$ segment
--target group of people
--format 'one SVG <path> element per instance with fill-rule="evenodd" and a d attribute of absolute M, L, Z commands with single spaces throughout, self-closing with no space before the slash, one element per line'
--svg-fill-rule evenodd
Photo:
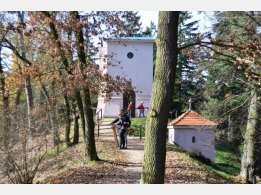
<path fill-rule="evenodd" d="M 114 124 L 118 126 L 118 133 L 120 138 L 120 142 L 119 149 L 126 149 L 127 147 L 127 133 L 128 129 L 131 125 L 131 119 L 130 121 L 131 116 L 132 106 L 132 102 L 130 102 L 127 109 L 127 113 L 125 113 L 123 109 L 118 113 L 118 118 L 113 121 L 112 124 Z M 142 117 L 146 116 L 144 114 L 145 109 L 143 103 L 144 102 L 140 102 L 139 107 L 138 105 L 139 113 L 139 117 L 144 116 Z"/>
<path fill-rule="evenodd" d="M 146 116 L 144 115 L 145 109 L 143 103 L 143 101 L 141 101 L 138 107 L 139 111 L 139 117 Z M 133 103 L 131 102 L 133 101 L 129 102 L 127 110 L 128 110 L 128 115 L 130 119 L 131 117 Z"/>

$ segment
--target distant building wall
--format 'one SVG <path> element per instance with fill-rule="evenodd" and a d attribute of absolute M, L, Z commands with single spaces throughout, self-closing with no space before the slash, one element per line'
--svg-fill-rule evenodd
<path fill-rule="evenodd" d="M 135 88 L 136 100 L 135 104 L 137 108 L 139 104 L 142 100 L 145 107 L 149 107 L 151 95 L 153 79 L 153 40 L 146 41 L 146 40 L 141 41 L 137 40 L 130 40 L 126 41 L 107 41 L 107 48 L 103 48 L 101 51 L 103 54 L 114 57 L 108 59 L 106 62 L 102 61 L 100 63 L 100 69 L 108 64 L 112 64 L 117 66 L 109 66 L 103 71 L 115 77 L 119 75 L 119 76 L 123 77 L 124 75 L 127 79 L 131 79 L 132 83 Z M 123 98 L 122 94 L 113 93 L 112 97 L 110 102 L 104 103 L 104 98 L 99 95 L 98 102 L 98 108 L 103 108 L 103 116 L 108 117 L 117 116 L 118 110 L 123 108 Z M 130 51 L 133 55 L 132 59 L 127 57 L 127 56 Z M 145 116 L 147 113 L 147 109 L 145 109 Z M 138 114 L 138 110 L 136 110 L 136 117 Z"/>
<path fill-rule="evenodd" d="M 214 129 L 204 129 L 189 127 L 183 127 L 181 128 L 172 126 L 172 129 L 169 125 L 169 142 L 173 144 L 174 141 L 177 144 L 182 148 L 188 151 L 196 154 L 200 154 L 209 159 L 214 162 L 215 156 L 215 142 Z M 193 137 L 195 138 L 194 140 L 195 142 L 192 141 Z"/>

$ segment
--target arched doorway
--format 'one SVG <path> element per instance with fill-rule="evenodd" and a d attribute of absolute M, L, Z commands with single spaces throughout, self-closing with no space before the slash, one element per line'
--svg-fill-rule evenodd
<path fill-rule="evenodd" d="M 132 102 L 132 108 L 131 117 L 135 117 L 135 109 L 136 105 L 135 104 L 136 100 L 136 96 L 134 91 L 133 90 L 127 93 L 123 94 L 123 109 L 126 110 L 127 110 L 129 102 L 133 101 Z"/>

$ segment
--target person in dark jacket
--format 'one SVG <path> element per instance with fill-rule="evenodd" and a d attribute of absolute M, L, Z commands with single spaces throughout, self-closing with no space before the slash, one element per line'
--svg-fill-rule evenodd
<path fill-rule="evenodd" d="M 128 117 L 128 113 L 124 113 L 124 111 L 122 108 L 121 113 L 123 113 L 123 116 L 125 123 L 126 121 L 125 125 L 126 129 L 125 136 L 125 147 L 123 148 L 127 149 L 127 136 L 129 129 L 129 128 L 131 125 L 131 121 L 129 115 Z"/>
<path fill-rule="evenodd" d="M 121 111 L 118 115 L 118 118 L 113 121 L 112 123 L 117 125 L 118 126 L 118 130 L 120 139 L 120 145 L 119 149 L 123 149 L 127 148 L 126 142 L 126 138 L 125 136 L 127 129 L 130 125 L 130 120 L 128 116 Z"/>

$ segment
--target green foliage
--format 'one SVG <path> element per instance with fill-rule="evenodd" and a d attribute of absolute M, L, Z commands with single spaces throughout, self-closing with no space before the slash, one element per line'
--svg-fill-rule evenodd
<path fill-rule="evenodd" d="M 228 136 L 226 138 L 237 143 L 238 145 L 242 143 L 243 138 L 242 135 L 246 128 L 250 86 L 254 85 L 249 84 L 249 80 L 246 75 L 245 70 L 240 67 L 240 63 L 235 59 L 239 59 L 241 55 L 241 51 L 232 49 L 227 47 L 212 46 L 212 51 L 209 51 L 209 59 L 202 63 L 201 67 L 206 73 L 206 80 L 204 94 L 206 100 L 203 107 L 202 112 L 205 117 L 213 120 L 219 123 L 217 129 L 225 135 Z M 243 12 L 215 12 L 214 14 L 216 22 L 213 26 L 213 30 L 215 39 L 224 43 L 242 47 L 249 51 L 249 47 L 245 43 L 254 39 L 257 36 L 256 29 L 257 24 L 247 16 L 253 14 L 250 12 Z M 252 55 L 244 56 L 246 59 Z M 219 52 L 212 52 L 214 50 Z M 245 63 L 247 68 L 247 63 Z"/>
<path fill-rule="evenodd" d="M 176 82 L 174 90 L 172 97 L 172 101 L 171 110 L 175 112 L 178 116 L 188 109 L 188 101 L 191 96 L 193 101 L 192 104 L 192 109 L 197 110 L 200 108 L 203 101 L 203 99 L 204 80 L 201 74 L 197 79 L 195 74 L 198 65 L 192 60 L 190 55 L 191 51 L 187 50 L 180 50 L 178 57 L 178 63 L 176 69 Z M 198 21 L 192 20 L 192 16 L 190 12 L 181 12 L 179 20 L 178 37 L 178 45 L 184 45 L 195 42 L 198 35 L 198 26 L 197 28 Z"/>
<path fill-rule="evenodd" d="M 145 129 L 146 121 L 146 117 L 142 117 L 144 118 L 132 118 L 131 120 L 130 135 L 134 136 L 138 136 L 145 137 Z"/>
<path fill-rule="evenodd" d="M 242 145 L 239 147 L 235 146 L 233 143 L 229 142 L 222 140 L 224 141 L 219 141 L 216 143 L 216 147 L 215 162 L 213 165 L 213 169 L 214 168 L 225 173 L 233 176 L 237 176 L 240 172 L 241 157 Z"/>
<path fill-rule="evenodd" d="M 231 181 L 235 181 L 235 176 L 239 175 L 240 171 L 242 147 L 242 144 L 239 148 L 232 143 L 227 141 L 222 140 L 219 141 L 217 141 L 215 148 L 215 162 L 208 164 L 199 161 L 191 155 L 190 158 L 195 161 L 198 161 L 199 163 L 210 171 L 219 175 L 222 177 Z"/>

